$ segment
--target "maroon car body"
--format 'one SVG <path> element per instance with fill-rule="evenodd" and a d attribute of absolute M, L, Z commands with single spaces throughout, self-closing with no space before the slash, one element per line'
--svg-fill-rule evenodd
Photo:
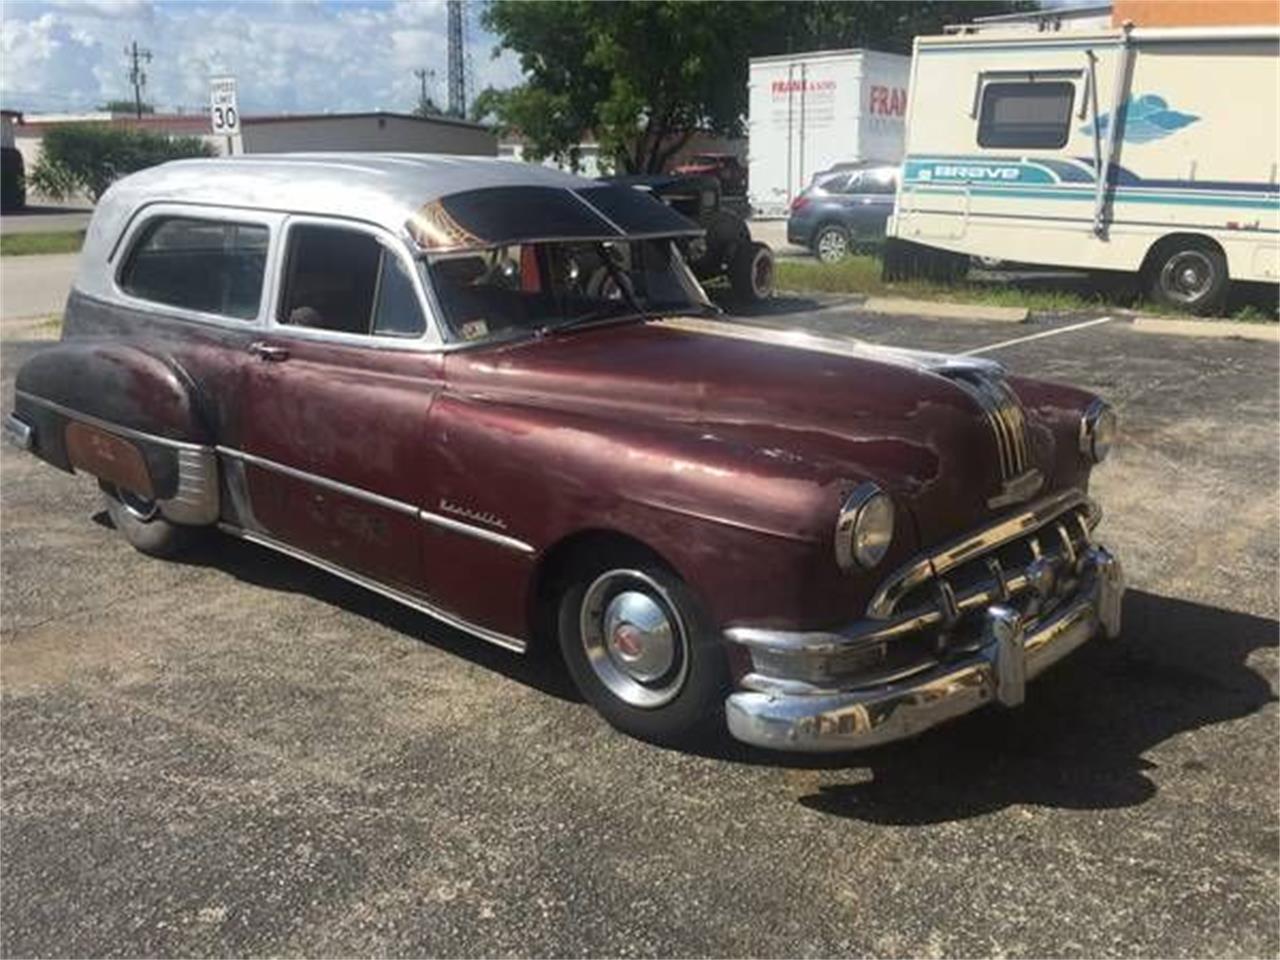
<path fill-rule="evenodd" d="M 6 433 L 47 462 L 98 476 L 117 525 L 141 549 L 167 554 L 192 527 L 212 526 L 308 561 L 515 651 L 555 635 L 585 696 L 619 727 L 657 740 L 682 737 L 723 717 L 741 740 L 782 749 L 844 749 L 904 736 L 992 700 L 1019 703 L 1025 680 L 1097 632 L 1116 633 L 1122 584 L 1117 561 L 1092 539 L 1099 512 L 1087 495 L 1090 469 L 1110 444 L 1111 415 L 1095 397 L 1071 387 L 1010 377 L 992 362 L 894 350 L 733 323 L 713 315 L 671 241 L 692 229 L 675 213 L 634 191 L 498 161 L 367 156 L 181 161 L 123 180 L 102 199 L 88 235 L 61 342 L 23 365 Z"/>

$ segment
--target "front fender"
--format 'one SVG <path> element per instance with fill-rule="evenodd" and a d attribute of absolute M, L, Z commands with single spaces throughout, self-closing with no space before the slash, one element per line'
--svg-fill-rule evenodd
<path fill-rule="evenodd" d="M 874 585 L 870 579 L 842 574 L 835 564 L 832 543 L 835 517 L 844 498 L 862 477 L 841 476 L 801 458 L 730 441 L 682 424 L 597 417 L 577 411 L 528 406 L 454 394 L 441 397 L 430 411 L 439 465 L 432 473 L 434 501 L 500 520 L 506 533 L 545 551 L 577 532 L 604 529 L 624 534 L 653 548 L 697 591 L 719 624 L 745 620 L 757 624 L 815 624 L 844 622 L 862 607 Z"/>

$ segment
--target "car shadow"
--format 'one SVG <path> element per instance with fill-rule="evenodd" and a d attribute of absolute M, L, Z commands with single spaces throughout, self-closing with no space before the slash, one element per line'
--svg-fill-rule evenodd
<path fill-rule="evenodd" d="M 1268 680 L 1246 663 L 1252 651 L 1277 646 L 1278 622 L 1131 589 L 1125 597 L 1123 638 L 1117 642 L 1095 641 L 1029 685 L 1027 702 L 1015 711 L 988 709 L 928 732 L 915 739 L 865 751 L 835 756 L 788 755 L 726 743 L 712 753 L 741 762 L 848 772 L 848 782 L 826 783 L 797 798 L 801 805 L 826 814 L 887 825 L 925 824 L 971 818 L 1018 803 L 1069 809 L 1107 809 L 1139 805 L 1154 796 L 1156 786 L 1146 773 L 1156 767 L 1144 754 L 1174 736 L 1255 713 L 1277 699 Z M 1187 768 L 1204 769 L 1230 763 L 1230 759 L 1211 753 L 1182 761 Z"/>
<path fill-rule="evenodd" d="M 720 732 L 684 749 L 687 753 L 732 763 L 823 772 L 826 782 L 797 798 L 801 805 L 828 815 L 891 825 L 929 824 L 978 816 L 1018 803 L 1070 809 L 1106 809 L 1139 805 L 1152 797 L 1157 787 L 1145 773 L 1156 766 L 1143 755 L 1171 737 L 1252 714 L 1278 700 L 1268 679 L 1246 663 L 1252 652 L 1278 646 L 1278 621 L 1131 589 L 1126 593 L 1121 641 L 1094 641 L 1029 685 L 1027 702 L 1017 710 L 986 709 L 902 742 L 868 750 L 836 754 L 793 754 L 752 748 Z M 306 595 L 409 636 L 561 700 L 583 703 L 553 645 L 536 646 L 524 657 L 479 641 L 470 635 L 316 568 L 246 541 L 219 535 L 208 537 L 179 562 L 216 569 L 249 584 Z M 1189 768 L 1209 768 L 1229 761 L 1215 754 L 1184 760 Z M 101 511 L 93 520 L 109 528 L 111 520 Z M 848 774 L 847 782 L 830 782 L 832 774 Z"/>
<path fill-rule="evenodd" d="M 584 702 L 559 659 L 558 651 L 535 645 L 523 656 L 480 640 L 429 615 L 417 611 L 308 564 L 252 543 L 212 532 L 172 562 L 216 569 L 243 582 L 268 589 L 303 594 L 462 658 L 560 700 L 578 703 Z M 105 510 L 97 512 L 92 521 L 109 528 L 113 526 Z"/>

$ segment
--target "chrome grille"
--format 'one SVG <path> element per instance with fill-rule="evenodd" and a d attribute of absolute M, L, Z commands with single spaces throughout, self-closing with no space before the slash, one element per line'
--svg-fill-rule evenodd
<path fill-rule="evenodd" d="M 1020 476 L 1028 469 L 1029 459 L 1026 432 L 1026 419 L 1020 403 L 1013 391 L 1004 381 L 976 371 L 966 370 L 952 374 L 951 379 L 977 401 L 994 436 L 1003 480 L 1008 481 Z"/>

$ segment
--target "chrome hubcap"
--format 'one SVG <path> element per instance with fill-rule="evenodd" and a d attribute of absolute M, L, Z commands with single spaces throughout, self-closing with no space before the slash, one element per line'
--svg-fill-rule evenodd
<path fill-rule="evenodd" d="M 688 654 L 686 635 L 673 603 L 659 584 L 639 571 L 620 570 L 607 572 L 589 586 L 582 603 L 580 618 L 581 635 L 588 661 L 596 675 L 610 692 L 631 706 L 654 709 L 669 702 L 679 693 L 687 674 Z"/>
<path fill-rule="evenodd" d="M 1161 273 L 1161 285 L 1168 295 L 1179 302 L 1190 303 L 1202 298 L 1209 290 L 1212 284 L 1214 271 L 1212 262 L 1203 252 L 1196 250 L 1188 250 L 1177 254 L 1166 262 Z"/>

